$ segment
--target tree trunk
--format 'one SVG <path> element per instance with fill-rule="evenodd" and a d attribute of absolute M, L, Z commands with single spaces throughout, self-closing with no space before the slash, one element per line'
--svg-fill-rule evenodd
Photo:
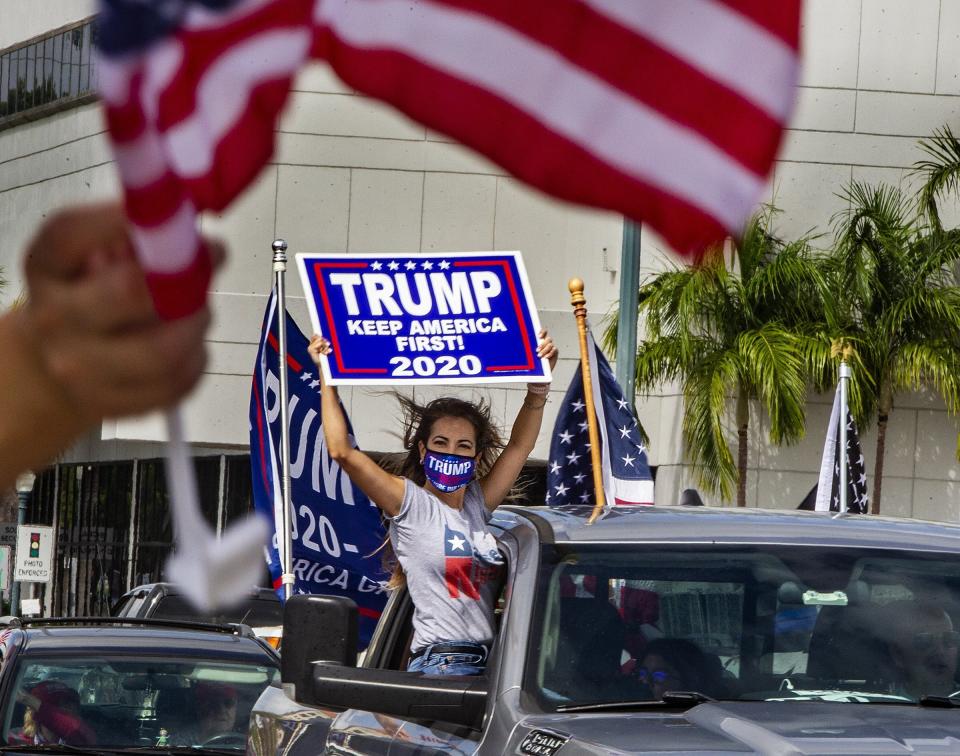
<path fill-rule="evenodd" d="M 880 401 L 878 409 L 878 429 L 874 475 L 874 484 L 870 512 L 874 515 L 880 514 L 883 469 L 885 449 L 885 439 L 889 414 L 892 408 L 892 396 L 888 384 L 882 384 L 880 391 Z"/>
<path fill-rule="evenodd" d="M 746 507 L 746 493 L 748 450 L 749 405 L 747 393 L 741 388 L 737 396 L 736 416 L 738 439 L 738 451 L 737 470 L 738 474 L 737 491 L 737 507 Z"/>
<path fill-rule="evenodd" d="M 880 513 L 883 467 L 883 462 L 885 450 L 885 440 L 888 418 L 888 414 L 881 412 L 878 416 L 878 430 L 875 465 L 874 472 L 874 483 L 871 504 L 871 514 L 876 515 Z"/>

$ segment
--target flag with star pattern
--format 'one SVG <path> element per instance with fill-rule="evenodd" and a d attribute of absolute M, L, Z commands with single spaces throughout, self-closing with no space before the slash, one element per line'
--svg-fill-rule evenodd
<path fill-rule="evenodd" d="M 630 402 L 625 398 L 607 361 L 589 333 L 588 344 L 594 400 L 601 442 L 601 463 L 605 497 L 607 505 L 641 505 L 654 503 L 654 486 L 641 433 Z M 552 435 L 547 475 L 547 504 L 551 506 L 574 504 L 594 505 L 593 477 L 582 371 L 578 368 L 563 400 Z"/>
<path fill-rule="evenodd" d="M 841 396 L 839 386 L 836 392 L 824 447 L 815 506 L 816 511 L 840 512 L 840 466 L 841 462 L 839 425 Z M 845 459 L 847 466 L 847 512 L 853 514 L 866 514 L 868 510 L 867 480 L 864 459 L 855 422 L 848 408 L 846 408 L 847 438 Z"/>

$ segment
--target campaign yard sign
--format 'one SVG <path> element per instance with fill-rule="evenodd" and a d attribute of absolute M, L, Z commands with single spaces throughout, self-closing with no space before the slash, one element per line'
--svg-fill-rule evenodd
<path fill-rule="evenodd" d="M 437 384 L 550 381 L 549 361 L 538 358 L 536 352 L 540 324 L 521 256 L 518 252 L 475 252 L 465 253 L 395 254 L 301 254 L 296 257 L 315 330 L 330 340 L 333 353 L 324 363 L 324 375 L 330 384 Z"/>

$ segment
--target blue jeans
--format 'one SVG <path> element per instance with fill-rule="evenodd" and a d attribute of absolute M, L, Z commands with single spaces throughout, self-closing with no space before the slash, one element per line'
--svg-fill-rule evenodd
<path fill-rule="evenodd" d="M 469 641 L 453 641 L 426 646 L 422 654 L 410 660 L 408 667 L 408 671 L 436 676 L 443 675 L 479 675 L 483 673 L 486 665 L 488 652 L 487 647 L 482 644 Z M 443 649 L 454 646 L 458 647 L 456 652 L 448 652 Z"/>

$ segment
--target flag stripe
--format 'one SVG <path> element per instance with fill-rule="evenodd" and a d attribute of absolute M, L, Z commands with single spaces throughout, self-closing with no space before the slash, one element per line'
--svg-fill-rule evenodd
<path fill-rule="evenodd" d="M 528 0 L 519 12 L 515 0 L 444 0 L 445 4 L 494 18 L 505 26 L 510 25 L 537 43 L 557 51 L 573 65 L 596 76 L 624 94 L 657 110 L 667 119 L 692 129 L 758 175 L 764 175 L 769 165 L 769 156 L 777 147 L 779 123 L 749 100 L 729 88 L 689 61 L 603 15 L 586 11 L 581 0 Z M 576 45 L 570 44 L 570 26 L 588 27 Z M 603 128 L 606 118 L 594 113 L 596 127 Z M 632 61 L 630 66 L 623 66 L 624 59 Z M 717 118 L 717 112 L 725 113 L 725 118 Z M 723 35 L 707 34 L 710 39 Z"/>
<path fill-rule="evenodd" d="M 711 0 L 670 0 L 668 5 L 659 0 L 582 0 L 588 5 L 647 37 L 695 67 L 739 93 L 778 121 L 786 123 L 791 112 L 793 98 L 791 89 L 776 87 L 777 81 L 794 81 L 796 67 L 796 53 L 781 40 L 766 29 L 722 3 Z"/>
<path fill-rule="evenodd" d="M 317 21 L 330 27 L 342 42 L 359 50 L 391 48 L 418 62 L 489 91 L 581 147 L 605 163 L 634 178 L 657 185 L 733 228 L 748 214 L 762 191 L 764 179 L 749 171 L 691 129 L 683 128 L 589 73 L 571 65 L 551 48 L 544 47 L 500 24 L 425 2 L 411 22 L 408 0 L 367 0 L 347 5 L 321 3 Z M 637 142 L 645 145 L 647 152 L 642 155 L 631 149 Z M 603 114 L 602 129 L 597 128 L 597 113 Z M 516 70 L 523 70 L 524 77 L 515 77 Z"/>

